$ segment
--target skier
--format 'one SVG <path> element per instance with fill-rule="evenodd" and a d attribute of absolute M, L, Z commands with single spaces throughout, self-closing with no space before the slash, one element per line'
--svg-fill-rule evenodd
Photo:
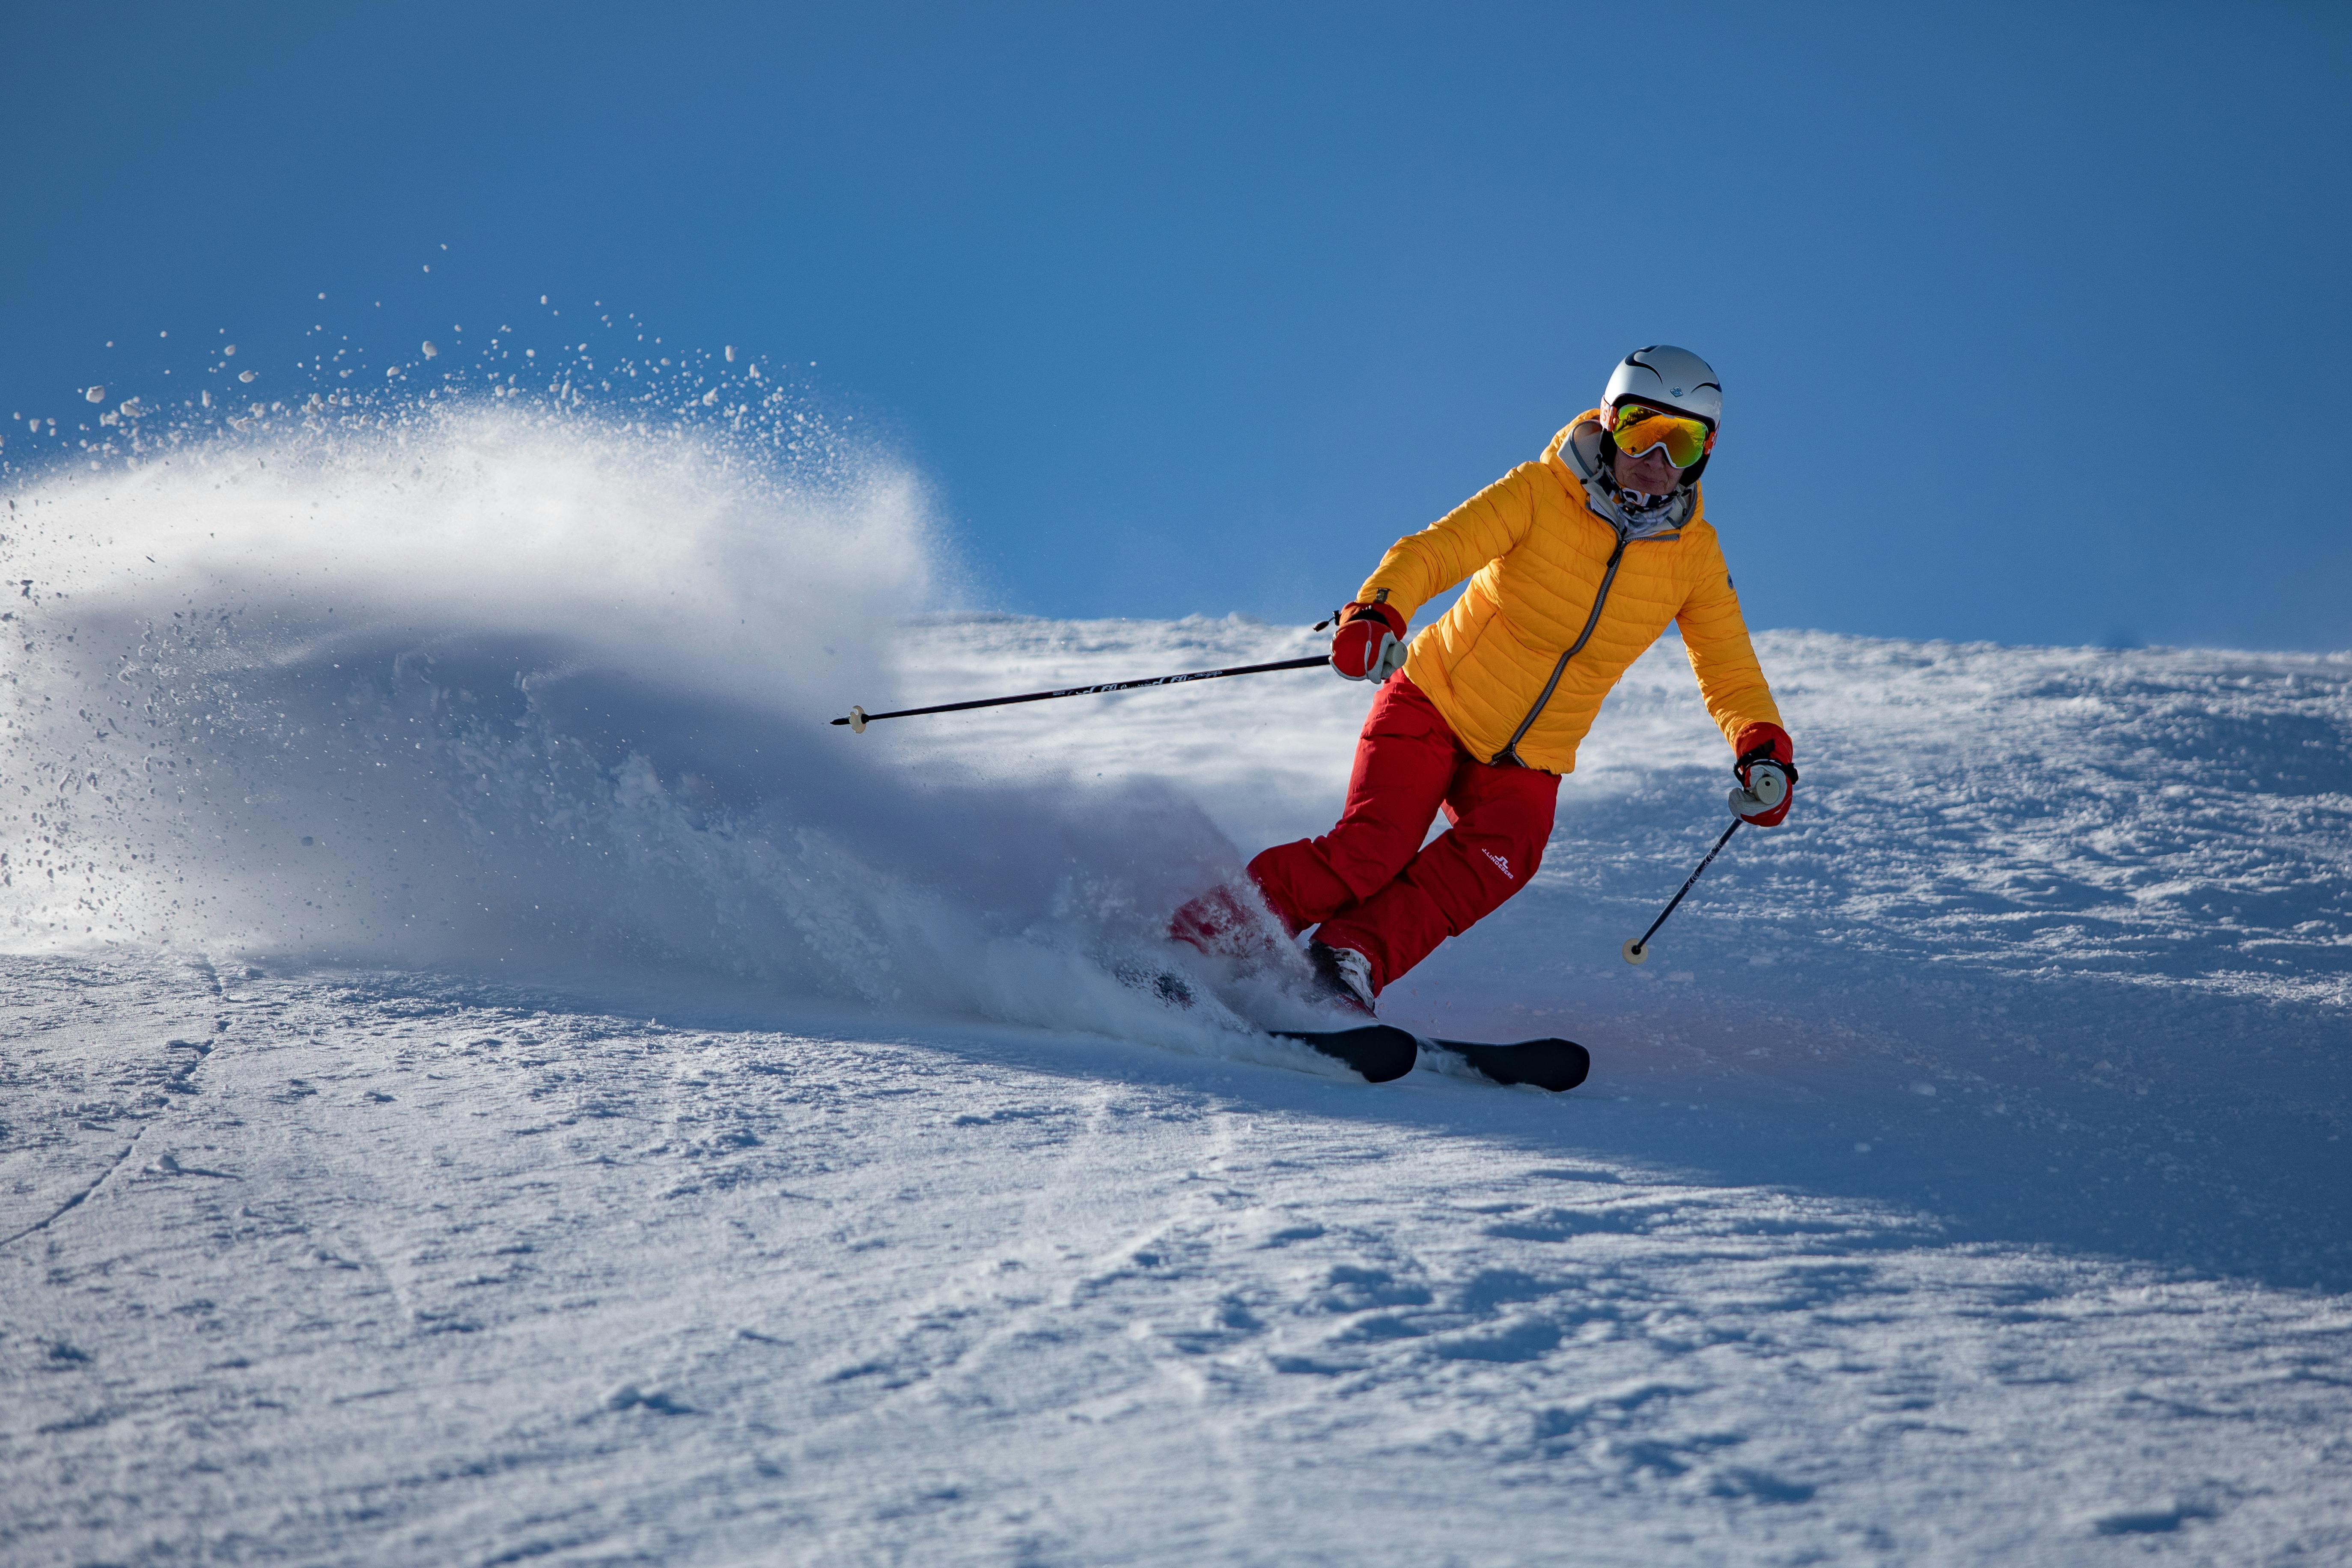
<path fill-rule="evenodd" d="M 1361 731 L 1341 816 L 1328 835 L 1267 848 L 1247 865 L 1249 882 L 1290 937 L 1315 927 L 1307 955 L 1333 1002 L 1370 1016 L 1382 988 L 1528 885 L 1552 830 L 1558 788 L 1608 690 L 1673 621 L 1679 626 L 1707 711 L 1730 743 L 1743 790 L 1758 767 L 1776 767 L 1794 784 L 1792 746 L 1759 664 L 1699 486 L 1719 426 L 1721 387 L 1706 362 L 1683 349 L 1655 344 L 1629 353 L 1609 379 L 1602 405 L 1559 431 L 1538 461 L 1522 464 L 1425 530 L 1397 541 L 1339 616 L 1329 661 L 1341 677 L 1381 684 Z M 1256 959 L 1272 944 L 1246 894 L 1227 886 L 1195 898 L 1171 918 L 1171 935 L 1216 955 Z M 1468 575 L 1472 582 L 1451 609 L 1406 644 L 1413 611 Z M 1759 827 L 1784 821 L 1791 798 L 1786 794 L 1741 816 Z M 1423 848 L 1423 837 L 1441 807 L 1451 826 Z"/>

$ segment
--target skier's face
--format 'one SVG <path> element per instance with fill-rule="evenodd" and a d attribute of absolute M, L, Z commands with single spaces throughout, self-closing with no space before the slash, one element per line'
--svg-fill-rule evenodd
<path fill-rule="evenodd" d="M 1666 458 L 1663 446 L 1654 447 L 1637 458 L 1629 457 L 1622 451 L 1615 455 L 1614 474 L 1620 488 L 1661 496 L 1673 489 L 1682 472 Z"/>

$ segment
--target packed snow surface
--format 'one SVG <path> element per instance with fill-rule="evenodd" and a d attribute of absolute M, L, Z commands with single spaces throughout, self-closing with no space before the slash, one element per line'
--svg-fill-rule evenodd
<path fill-rule="evenodd" d="M 1565 1033 L 1594 1051 L 1591 1084 L 1561 1098 L 1425 1068 L 1376 1089 L 1249 1029 L 1302 1005 L 1237 982 L 1180 1011 L 1129 984 L 1171 902 L 1333 817 L 1369 689 L 1310 671 L 843 729 L 835 714 L 1299 655 L 1313 634 L 1236 620 L 1065 622 L 905 611 L 938 581 L 921 488 L 772 402 L 755 441 L 732 395 L 717 416 L 657 425 L 503 400 L 320 411 L 171 437 L 9 481 L 0 699 L 0 1556 L 12 1563 L 2131 1563 L 2352 1561 L 2352 657 L 1908 644 L 1781 631 L 1759 637 L 1804 770 L 1790 826 L 1738 835 L 1639 969 L 1618 958 L 1723 826 L 1727 759 L 1671 641 L 1635 666 L 1588 743 L 1534 885 L 1388 994 L 1391 1022 L 1491 1039 Z"/>

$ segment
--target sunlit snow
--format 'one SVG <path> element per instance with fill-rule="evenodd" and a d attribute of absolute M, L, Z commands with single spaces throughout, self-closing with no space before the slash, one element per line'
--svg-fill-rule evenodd
<path fill-rule="evenodd" d="M 1566 1033 L 1594 1051 L 1591 1082 L 1561 1098 L 1427 1071 L 1374 1089 L 1243 1029 L 1241 992 L 1180 1012 L 1120 982 L 1174 900 L 1333 816 L 1368 689 L 1307 671 L 839 730 L 834 715 L 1299 655 L 1314 634 L 1238 620 L 1064 622 L 949 612 L 923 489 L 762 382 L 673 378 L 662 417 L 546 397 L 329 401 L 157 434 L 9 481 L 0 699 L 0 1552 L 9 1562 L 1339 1563 L 2321 1563 L 2352 1558 L 2352 657 L 1935 646 L 1779 631 L 1759 637 L 1804 773 L 1790 827 L 1739 835 L 1637 970 L 1618 958 L 1722 827 L 1727 761 L 1671 641 L 1635 667 L 1588 743 L 1537 884 L 1388 994 L 1392 1021 L 1494 1038 Z"/>

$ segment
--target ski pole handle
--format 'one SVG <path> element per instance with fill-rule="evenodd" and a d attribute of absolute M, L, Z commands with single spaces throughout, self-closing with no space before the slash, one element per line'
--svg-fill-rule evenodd
<path fill-rule="evenodd" d="M 1733 815 L 1743 817 L 1768 814 L 1788 797 L 1790 787 L 1788 773 L 1778 764 L 1759 763 L 1752 771 L 1750 785 L 1734 788 L 1728 793 L 1727 803 Z"/>

